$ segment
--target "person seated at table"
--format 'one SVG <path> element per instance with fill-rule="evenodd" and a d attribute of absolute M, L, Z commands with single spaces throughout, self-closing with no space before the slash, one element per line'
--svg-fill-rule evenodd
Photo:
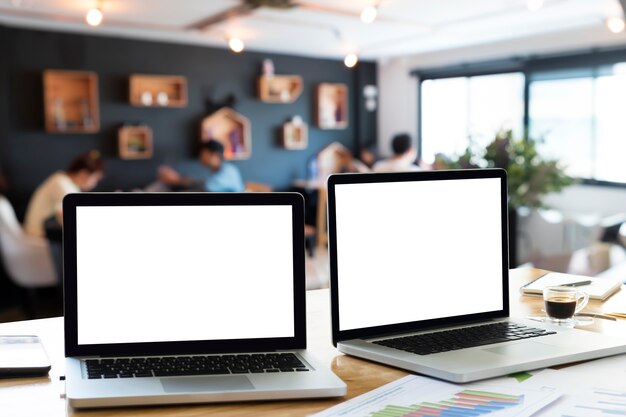
<path fill-rule="evenodd" d="M 180 165 L 175 169 L 168 166 L 163 166 L 159 168 L 158 175 L 158 180 L 162 183 L 168 186 L 173 190 L 190 190 L 214 192 L 240 192 L 244 191 L 244 184 L 242 176 L 236 166 L 228 162 L 224 161 L 224 146 L 218 141 L 212 140 L 200 144 L 199 163 L 194 164 Z"/>
<path fill-rule="evenodd" d="M 391 172 L 416 171 L 422 169 L 415 162 L 417 155 L 416 149 L 412 146 L 410 136 L 405 133 L 393 136 L 391 147 L 392 145 L 393 156 L 375 163 L 371 169 L 375 172 Z"/>
<path fill-rule="evenodd" d="M 33 193 L 27 208 L 24 225 L 25 232 L 30 235 L 41 237 L 45 237 L 44 222 L 55 216 L 60 219 L 63 198 L 68 194 L 94 190 L 104 174 L 104 163 L 98 151 L 91 151 L 80 155 L 73 160 L 65 171 L 58 171 L 49 176 Z"/>

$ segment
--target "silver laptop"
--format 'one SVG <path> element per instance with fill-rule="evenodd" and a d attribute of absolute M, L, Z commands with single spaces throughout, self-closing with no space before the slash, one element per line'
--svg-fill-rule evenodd
<path fill-rule="evenodd" d="M 498 169 L 439 171 L 390 174 L 341 174 L 328 177 L 328 207 L 333 341 L 341 352 L 454 382 L 467 382 L 532 369 L 626 352 L 626 340 L 587 331 L 563 328 L 509 316 L 506 172 Z"/>
<path fill-rule="evenodd" d="M 347 386 L 324 365 L 317 363 L 306 351 L 303 199 L 300 195 L 291 193 L 251 194 L 149 194 L 129 193 L 101 194 L 71 194 L 64 199 L 64 257 L 66 396 L 73 407 L 101 407 L 152 404 L 210 402 L 343 396 Z"/>

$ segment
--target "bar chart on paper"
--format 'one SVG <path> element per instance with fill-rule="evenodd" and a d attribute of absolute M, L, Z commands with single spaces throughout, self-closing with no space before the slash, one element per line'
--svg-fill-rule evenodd
<path fill-rule="evenodd" d="M 532 415 L 560 397 L 560 392 L 553 388 L 544 386 L 535 386 L 528 384 L 522 387 L 513 384 L 493 383 L 488 382 L 458 385 L 415 375 L 410 375 L 345 402 L 315 415 L 315 417 L 482 417 L 524 417 Z"/>
<path fill-rule="evenodd" d="M 480 416 L 522 404 L 524 396 L 517 396 L 483 391 L 465 390 L 455 394 L 454 396 L 447 400 L 440 401 L 436 403 L 424 402 L 406 407 L 394 405 L 387 405 L 384 409 L 372 413 L 370 417 L 447 417 L 470 416 Z"/>

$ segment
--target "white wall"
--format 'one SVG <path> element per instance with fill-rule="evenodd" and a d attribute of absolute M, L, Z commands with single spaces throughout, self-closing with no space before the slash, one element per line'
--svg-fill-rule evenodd
<path fill-rule="evenodd" d="M 398 133 L 409 133 L 413 139 L 415 146 L 417 141 L 417 84 L 417 78 L 409 75 L 410 65 L 407 58 L 397 58 L 378 65 L 379 106 L 378 117 L 378 147 L 381 153 L 386 156 L 391 154 L 390 144 L 392 136 Z"/>

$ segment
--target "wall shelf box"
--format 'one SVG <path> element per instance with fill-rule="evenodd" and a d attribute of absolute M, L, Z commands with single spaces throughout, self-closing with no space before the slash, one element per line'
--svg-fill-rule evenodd
<path fill-rule="evenodd" d="M 168 76 L 137 74 L 132 74 L 129 80 L 129 101 L 133 106 L 144 107 L 187 107 L 187 81 L 185 77 L 181 76 Z"/>
<path fill-rule="evenodd" d="M 294 150 L 299 150 L 306 149 L 308 145 L 308 128 L 307 123 L 290 121 L 283 124 L 281 131 L 281 144 L 285 149 Z"/>
<path fill-rule="evenodd" d="M 348 111 L 348 88 L 346 84 L 332 83 L 323 83 L 318 85 L 315 97 L 316 101 L 314 118 L 318 127 L 322 129 L 343 129 L 347 128 L 349 124 Z"/>
<path fill-rule="evenodd" d="M 270 76 L 264 75 L 259 77 L 258 82 L 258 94 L 261 101 L 269 103 L 292 103 L 299 97 L 302 91 L 303 82 L 301 77 L 296 75 L 274 75 Z"/>
<path fill-rule="evenodd" d="M 44 112 L 45 130 L 50 133 L 97 133 L 100 127 L 98 89 L 98 76 L 93 72 L 54 70 L 46 70 L 43 74 Z"/>
<path fill-rule="evenodd" d="M 152 157 L 153 153 L 153 135 L 152 130 L 149 126 L 141 125 L 139 126 L 123 126 L 118 131 L 118 151 L 120 159 L 148 159 Z"/>
<path fill-rule="evenodd" d="M 251 155 L 251 139 L 250 122 L 246 117 L 227 107 L 225 107 L 202 119 L 201 126 L 200 138 L 202 142 L 206 142 L 212 139 L 219 141 L 224 145 L 225 152 L 224 153 L 225 159 L 232 160 L 237 160 L 248 159 Z"/>

